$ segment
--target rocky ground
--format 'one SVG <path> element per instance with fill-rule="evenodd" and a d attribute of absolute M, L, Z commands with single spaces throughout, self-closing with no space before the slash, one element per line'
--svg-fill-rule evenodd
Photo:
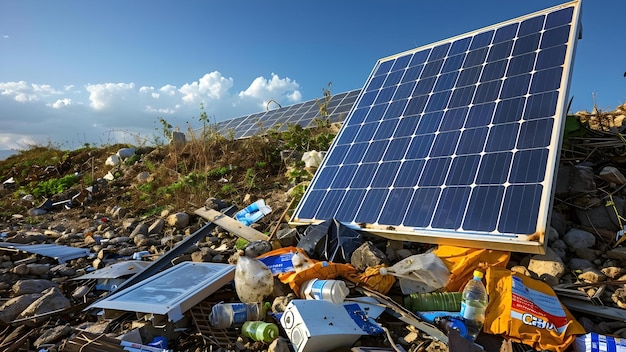
<path fill-rule="evenodd" d="M 104 340 L 135 331 L 146 344 L 156 336 L 167 336 L 176 351 L 264 350 L 289 351 L 289 344 L 283 337 L 270 345 L 241 337 L 237 331 L 216 331 L 189 314 L 175 324 L 154 326 L 154 321 L 128 313 L 108 320 L 86 307 L 109 291 L 97 289 L 94 281 L 74 280 L 80 276 L 122 261 L 134 259 L 151 262 L 163 256 L 209 222 L 195 211 L 208 208 L 222 210 L 231 205 L 239 209 L 261 198 L 273 211 L 250 227 L 271 237 L 274 247 L 295 245 L 302 233 L 290 229 L 285 221 L 314 170 L 300 160 L 303 153 L 310 150 L 325 150 L 337 130 L 336 126 L 324 126 L 310 132 L 292 128 L 285 134 L 273 134 L 237 141 L 213 136 L 155 148 L 117 145 L 66 152 L 50 148 L 34 148 L 0 162 L 0 176 L 4 182 L 0 191 L 0 235 L 6 244 L 56 244 L 85 250 L 88 254 L 65 262 L 13 248 L 0 248 L 0 326 L 0 351 L 90 351 L 91 339 L 98 337 L 103 350 L 114 351 L 120 348 Z M 569 299 L 568 307 L 587 332 L 626 337 L 626 285 L 626 248 L 622 245 L 626 206 L 624 198 L 626 145 L 620 133 L 626 105 L 609 112 L 582 112 L 567 124 L 557 181 L 546 255 L 512 253 L 508 268 L 548 283 L 563 300 Z M 186 261 L 235 264 L 239 255 L 259 254 L 258 243 L 251 247 L 236 234 L 217 227 L 201 240 L 186 247 L 172 262 L 176 264 Z M 449 347 L 397 319 L 386 317 L 382 321 L 389 331 L 386 339 L 363 337 L 359 345 L 391 348 L 391 341 L 408 351 L 445 350 Z M 370 256 L 374 262 L 351 263 L 359 270 L 377 263 L 392 264 L 411 255 L 423 253 L 436 246 L 418 243 L 391 244 L 373 236 Z M 267 298 L 273 311 L 280 311 L 293 296 L 289 286 L 277 282 L 274 292 Z M 227 285 L 211 295 L 204 304 L 237 300 L 236 293 Z M 488 350 L 503 350 L 502 337 L 490 338 L 482 344 Z M 388 296 L 402 303 L 402 294 L 394 286 Z M 602 304 L 601 314 L 587 304 Z"/>

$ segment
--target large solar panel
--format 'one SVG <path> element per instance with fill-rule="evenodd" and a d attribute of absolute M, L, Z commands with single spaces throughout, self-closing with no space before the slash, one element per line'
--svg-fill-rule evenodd
<path fill-rule="evenodd" d="M 236 139 L 248 138 L 254 135 L 261 135 L 269 130 L 273 130 L 281 132 L 287 130 L 290 125 L 299 125 L 306 128 L 315 126 L 315 119 L 322 119 L 319 106 L 323 102 L 320 100 L 312 100 L 304 102 L 263 112 L 256 113 L 219 122 L 214 125 L 214 131 L 226 137 L 232 137 Z M 328 119 L 332 123 L 343 122 L 358 96 L 360 89 L 337 94 L 331 96 L 327 104 Z"/>
<path fill-rule="evenodd" d="M 540 253 L 544 253 L 544 236 L 551 204 L 553 178 L 557 165 L 570 75 L 579 27 L 579 3 L 574 1 L 379 60 L 372 71 L 328 153 L 290 221 L 292 225 L 316 223 L 333 218 L 355 228 L 361 228 L 392 239 Z"/>

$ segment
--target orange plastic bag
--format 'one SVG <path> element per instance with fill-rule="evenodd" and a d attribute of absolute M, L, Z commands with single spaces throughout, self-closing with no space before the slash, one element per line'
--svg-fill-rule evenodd
<path fill-rule="evenodd" d="M 356 269 L 350 264 L 335 263 L 310 259 L 304 250 L 298 247 L 284 247 L 266 253 L 256 258 L 263 260 L 264 258 L 284 256 L 283 260 L 291 260 L 296 253 L 305 257 L 306 261 L 306 268 L 301 270 L 298 268 L 292 268 L 278 272 L 276 275 L 281 282 L 289 285 L 297 296 L 300 292 L 300 286 L 310 279 L 333 279 L 338 277 L 342 277 L 354 283 L 359 283 L 359 275 Z M 284 264 L 282 266 L 284 270 L 288 266 Z M 270 270 L 274 267 L 270 265 Z"/>
<path fill-rule="evenodd" d="M 444 290 L 448 292 L 460 292 L 464 286 L 473 276 L 473 270 L 478 269 L 484 270 L 492 266 L 505 268 L 510 258 L 510 252 L 500 251 L 487 249 L 456 247 L 457 246 L 441 245 L 433 252 L 445 263 L 451 274 L 449 280 Z"/>
<path fill-rule="evenodd" d="M 582 326 L 559 301 L 552 288 L 543 282 L 502 268 L 489 267 L 486 274 L 486 287 L 489 299 L 483 330 L 487 333 L 505 336 L 514 341 L 526 344 L 537 350 L 546 350 L 559 352 L 564 351 L 573 343 L 578 335 L 587 333 Z"/>

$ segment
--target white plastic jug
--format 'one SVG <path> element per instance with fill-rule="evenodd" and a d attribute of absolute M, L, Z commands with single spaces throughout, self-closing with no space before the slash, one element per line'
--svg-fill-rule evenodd
<path fill-rule="evenodd" d="M 273 292 L 274 284 L 274 279 L 271 270 L 264 263 L 257 259 L 244 256 L 239 256 L 235 270 L 235 280 L 234 278 L 236 292 L 241 302 L 246 303 L 258 303 L 263 302 L 264 297 L 269 295 Z"/>
<path fill-rule="evenodd" d="M 339 303 L 343 302 L 349 293 L 349 290 L 345 282 L 341 280 L 333 280 L 331 279 L 327 280 L 313 279 L 308 281 L 307 281 L 301 286 L 300 293 L 300 297 L 308 299 L 325 300 L 335 303 Z"/>

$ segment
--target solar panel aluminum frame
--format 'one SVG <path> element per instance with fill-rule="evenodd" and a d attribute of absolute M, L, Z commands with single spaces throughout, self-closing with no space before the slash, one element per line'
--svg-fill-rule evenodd
<path fill-rule="evenodd" d="M 558 88 L 551 93 L 558 94 L 554 114 L 550 116 L 553 120 L 550 144 L 546 148 L 548 153 L 543 181 L 538 183 L 541 187 L 541 194 L 535 230 L 524 233 L 504 233 L 496 231 L 486 232 L 440 228 L 408 226 L 375 222 L 371 223 L 360 222 L 355 218 L 351 221 L 339 218 L 337 220 L 352 228 L 364 230 L 394 240 L 430 243 L 531 253 L 544 254 L 547 243 L 545 234 L 548 228 L 554 193 L 555 176 L 559 162 L 559 157 L 567 108 L 568 93 L 576 43 L 581 31 L 581 1 L 572 1 L 523 16 L 407 51 L 378 60 L 342 127 L 330 148 L 328 153 L 298 205 L 289 223 L 294 226 L 320 223 L 328 219 L 316 218 L 317 209 L 312 216 L 300 216 L 305 208 L 317 206 L 320 210 L 325 205 L 307 204 L 307 201 L 314 202 L 315 198 L 310 196 L 320 180 L 320 175 L 328 163 L 329 158 L 342 136 L 367 92 L 368 87 L 380 65 L 391 60 L 450 43 L 509 25 L 571 7 L 573 11 L 567 41 L 566 51 Z M 343 204 L 344 198 L 337 205 L 338 209 L 345 206 L 360 207 L 362 199 L 357 204 Z M 318 193 L 327 189 L 322 187 Z M 398 212 L 407 210 L 398 208 Z M 321 197 L 319 204 L 325 199 Z M 543 24 L 540 33 L 544 31 Z"/>

